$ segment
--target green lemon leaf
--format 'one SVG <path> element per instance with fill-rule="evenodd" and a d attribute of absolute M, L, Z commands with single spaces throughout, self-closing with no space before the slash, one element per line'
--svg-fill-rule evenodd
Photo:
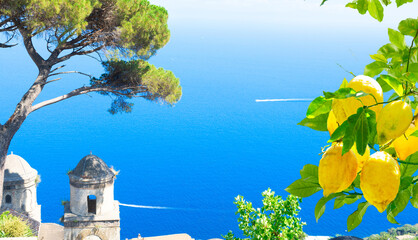
<path fill-rule="evenodd" d="M 399 23 L 398 28 L 399 31 L 404 35 L 408 35 L 413 37 L 416 35 L 418 28 L 418 19 L 408 18 Z"/>
<path fill-rule="evenodd" d="M 355 0 L 354 2 L 348 3 L 344 6 L 347 7 L 354 9 L 357 9 L 357 4 Z"/>
<path fill-rule="evenodd" d="M 348 197 L 347 195 L 343 195 L 338 197 L 337 197 L 334 202 L 334 209 L 337 209 L 342 207 L 345 203 L 344 203 L 346 198 Z"/>
<path fill-rule="evenodd" d="M 355 125 L 353 124 L 349 124 L 347 127 L 345 135 L 343 138 L 343 146 L 342 155 L 350 151 L 355 142 L 355 138 L 354 134 L 355 130 Z"/>
<path fill-rule="evenodd" d="M 389 0 L 382 0 L 382 2 L 383 2 L 385 6 L 387 6 L 392 2 Z"/>
<path fill-rule="evenodd" d="M 415 72 L 411 72 L 409 68 L 409 72 L 403 74 L 403 78 L 407 81 L 413 84 L 416 84 L 418 81 L 418 64 L 415 65 L 415 69 L 412 70 Z"/>
<path fill-rule="evenodd" d="M 414 73 L 418 72 L 418 63 L 410 63 L 408 71 L 411 72 L 416 72 Z"/>
<path fill-rule="evenodd" d="M 340 88 L 347 88 L 348 82 L 346 78 L 344 78 L 342 84 L 341 83 Z"/>
<path fill-rule="evenodd" d="M 317 203 L 315 207 L 314 213 L 315 213 L 316 222 L 318 222 L 319 218 L 322 216 L 325 211 L 326 206 L 325 205 L 326 203 L 335 197 L 341 195 L 343 195 L 343 193 L 335 193 L 331 194 L 327 197 L 322 197 Z"/>
<path fill-rule="evenodd" d="M 310 164 L 306 164 L 300 172 L 300 174 L 302 178 L 294 182 L 288 187 L 285 190 L 290 193 L 296 196 L 301 197 L 306 197 L 310 196 L 319 191 L 322 189 L 319 184 L 318 177 L 318 167 L 314 165 Z"/>
<path fill-rule="evenodd" d="M 382 88 L 383 92 L 387 92 L 393 89 L 392 88 L 391 86 L 390 86 L 379 76 L 376 80 Z"/>
<path fill-rule="evenodd" d="M 394 147 L 391 147 L 387 148 L 383 151 L 388 153 L 392 156 L 396 158 L 394 159 L 398 158 L 396 156 L 396 151 Z"/>
<path fill-rule="evenodd" d="M 310 104 L 307 111 L 306 117 L 309 118 L 314 118 L 322 114 L 325 114 L 330 112 L 332 104 L 332 100 L 330 99 L 325 99 L 325 97 L 321 96 L 316 98 L 310 103 Z"/>
<path fill-rule="evenodd" d="M 355 142 L 357 137 L 356 135 L 357 133 L 357 121 L 358 123 L 360 117 L 363 113 L 364 109 L 365 108 L 361 107 L 357 110 L 357 113 L 352 115 L 347 119 L 348 125 L 345 132 L 343 139 L 343 146 L 342 155 L 346 154 L 351 149 Z"/>
<path fill-rule="evenodd" d="M 327 142 L 333 142 L 338 140 L 344 137 L 346 130 L 349 124 L 348 121 L 344 121 L 343 124 L 342 124 L 335 130 L 331 136 L 330 140 Z"/>
<path fill-rule="evenodd" d="M 376 61 L 366 65 L 364 72 L 364 76 L 365 75 L 372 77 L 373 77 L 379 74 L 384 70 L 388 68 L 388 66 L 386 63 L 378 61 Z"/>
<path fill-rule="evenodd" d="M 399 7 L 406 3 L 412 2 L 414 0 L 396 0 L 397 7 Z"/>
<path fill-rule="evenodd" d="M 376 61 L 387 63 L 387 60 L 385 56 L 381 54 L 373 54 L 375 55 L 370 55 L 371 58 Z"/>
<path fill-rule="evenodd" d="M 411 197 L 410 201 L 413 206 L 413 207 L 418 208 L 418 184 L 415 184 L 412 191 L 412 199 Z"/>
<path fill-rule="evenodd" d="M 418 137 L 418 130 L 417 130 L 411 134 L 411 135 L 409 136 Z"/>
<path fill-rule="evenodd" d="M 410 55 L 410 63 L 414 62 L 418 62 L 418 48 L 416 47 L 412 47 L 411 49 L 410 47 L 410 53 L 409 55 L 409 51 L 407 56 L 405 56 L 406 58 L 406 62 L 407 60 L 407 59 Z M 415 42 L 415 46 L 418 41 L 418 39 L 415 39 L 414 42 Z"/>
<path fill-rule="evenodd" d="M 381 75 L 380 78 L 388 84 L 399 96 L 403 95 L 404 90 L 403 88 L 402 81 L 396 78 L 389 75 Z"/>
<path fill-rule="evenodd" d="M 322 189 L 318 183 L 314 183 L 310 181 L 305 181 L 304 179 L 301 179 L 297 180 L 287 187 L 285 190 L 286 191 L 293 195 L 304 198 L 304 197 L 308 197 L 314 194 Z"/>
<path fill-rule="evenodd" d="M 379 49 L 377 53 L 382 55 L 386 57 L 387 58 L 391 58 L 400 54 L 401 50 L 397 48 L 394 44 L 390 43 L 389 43 L 387 44 L 386 44 Z"/>
<path fill-rule="evenodd" d="M 313 182 L 315 182 L 319 184 L 318 177 L 318 166 L 310 164 L 306 164 L 300 172 L 302 179 L 306 179 L 313 180 Z"/>
<path fill-rule="evenodd" d="M 372 0 L 369 2 L 368 9 L 368 10 L 371 16 L 380 22 L 383 20 L 384 13 L 383 12 L 383 7 L 380 2 L 379 0 Z"/>
<path fill-rule="evenodd" d="M 348 205 L 351 204 L 355 203 L 358 200 L 362 198 L 362 196 L 360 195 L 344 195 L 337 197 L 334 202 L 334 209 L 336 209 L 340 208 L 346 204 Z"/>
<path fill-rule="evenodd" d="M 395 218 L 392 213 L 389 209 L 389 207 L 393 207 L 389 204 L 388 208 L 387 209 L 387 219 L 390 223 L 394 224 L 398 224 L 399 226 L 399 224 L 395 219 Z"/>
<path fill-rule="evenodd" d="M 357 152 L 361 155 L 364 155 L 365 152 L 369 141 L 369 130 L 368 123 L 365 111 L 362 111 L 358 118 L 356 125 L 355 124 L 356 134 L 355 139 Z"/>
<path fill-rule="evenodd" d="M 364 14 L 367 12 L 368 8 L 369 0 L 357 0 L 357 9 L 359 13 L 363 15 Z"/>
<path fill-rule="evenodd" d="M 412 176 L 418 169 L 418 165 L 414 165 L 417 164 L 418 164 L 418 152 L 414 152 L 416 153 L 412 154 L 406 158 L 405 163 L 401 163 L 400 169 L 401 171 L 401 176 Z M 408 163 L 412 163 L 413 164 L 408 164 Z"/>
<path fill-rule="evenodd" d="M 366 109 L 366 114 L 368 126 L 369 134 L 368 144 L 373 145 L 377 142 L 377 130 L 376 115 L 374 111 L 370 109 Z"/>
<path fill-rule="evenodd" d="M 306 118 L 304 119 L 296 125 L 306 126 L 314 130 L 321 131 L 327 131 L 327 121 L 329 113 L 325 113 L 327 114 L 322 114 L 313 118 Z"/>
<path fill-rule="evenodd" d="M 401 177 L 401 181 L 400 185 L 399 190 L 404 190 L 408 188 L 409 188 L 412 183 L 413 179 L 413 177 L 409 176 L 403 176 L 405 177 Z"/>
<path fill-rule="evenodd" d="M 405 49 L 407 47 L 405 41 L 404 35 L 399 32 L 399 31 L 389 28 L 388 29 L 388 33 L 390 42 L 396 46 L 397 47 L 401 49 Z"/>
<path fill-rule="evenodd" d="M 325 211 L 325 204 L 331 199 L 328 197 L 322 197 L 317 203 L 315 207 L 314 213 L 315 213 L 316 222 L 318 222 L 319 218 L 322 216 Z"/>
<path fill-rule="evenodd" d="M 354 89 L 350 88 L 341 88 L 334 92 L 326 92 L 324 91 L 323 93 L 325 97 L 325 99 L 344 99 L 352 97 L 360 98 L 361 97 L 370 95 L 362 91 L 356 92 Z"/>
<path fill-rule="evenodd" d="M 347 218 L 347 227 L 348 231 L 350 231 L 354 229 L 360 224 L 365 213 L 367 209 L 371 204 L 368 202 L 361 202 L 363 203 L 359 203 L 358 206 L 357 210 L 353 213 Z"/>
<path fill-rule="evenodd" d="M 398 224 L 395 218 L 398 214 L 404 210 L 408 203 L 411 195 L 411 191 L 408 189 L 403 190 L 399 191 L 396 197 L 388 206 L 386 210 L 387 214 L 387 218 L 389 222 L 396 224 Z"/>

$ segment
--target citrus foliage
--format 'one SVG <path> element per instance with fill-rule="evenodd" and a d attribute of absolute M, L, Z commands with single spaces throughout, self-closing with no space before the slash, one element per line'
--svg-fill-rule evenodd
<path fill-rule="evenodd" d="M 368 12 L 374 18 L 379 21 L 382 21 L 384 16 L 384 10 L 383 6 L 387 6 L 392 3 L 393 0 L 353 0 L 353 1 L 346 4 L 346 8 L 347 7 L 357 10 L 360 14 L 364 15 Z M 409 3 L 413 1 L 413 0 L 395 0 L 397 7 L 399 7 L 407 3 Z M 322 5 L 329 0 L 323 0 L 321 4 Z"/>
<path fill-rule="evenodd" d="M 386 211 L 386 218 L 392 223 L 397 223 L 395 217 L 404 210 L 408 203 L 418 209 L 418 151 L 417 112 L 413 113 L 418 104 L 418 19 L 409 18 L 400 22 L 397 29 L 388 29 L 389 43 L 379 48 L 376 54 L 370 55 L 373 61 L 365 67 L 364 75 L 357 76 L 349 82 L 344 79 L 339 89 L 333 92 L 326 92 L 312 101 L 307 110 L 306 117 L 298 124 L 319 131 L 329 131 L 331 147 L 324 153 L 318 167 L 312 164 L 305 165 L 301 171 L 301 177 L 285 189 L 290 193 L 299 197 L 308 197 L 323 189 L 324 196 L 318 202 L 315 208 L 315 216 L 317 220 L 323 215 L 326 203 L 334 199 L 334 209 L 358 202 L 357 210 L 347 218 L 347 227 L 349 231 L 357 227 L 369 206 L 374 206 L 381 212 Z M 383 17 L 383 9 L 380 5 L 388 5 L 392 1 L 366 0 L 357 0 L 347 5 L 356 9 L 362 14 L 367 12 L 380 21 Z M 338 146 L 342 146 L 341 153 L 330 157 L 329 153 Z M 346 167 L 347 159 L 353 157 L 353 151 L 357 161 L 350 161 L 351 167 Z M 396 5 L 400 6 L 410 1 L 397 0 Z M 383 92 L 387 93 L 384 99 Z"/>
<path fill-rule="evenodd" d="M 300 210 L 299 204 L 302 200 L 300 198 L 290 195 L 284 201 L 280 196 L 276 196 L 274 192 L 269 189 L 262 193 L 263 199 L 263 207 L 255 209 L 252 205 L 252 203 L 244 200 L 243 196 L 237 196 L 234 203 L 238 209 L 236 213 L 238 216 L 239 228 L 242 230 L 244 235 L 249 239 L 272 240 L 303 239 L 304 235 L 302 228 L 305 223 L 296 217 Z M 223 236 L 226 240 L 243 240 L 243 239 L 235 237 L 233 233 L 229 232 L 227 235 Z"/>
<path fill-rule="evenodd" d="M 7 210 L 0 215 L 0 237 L 29 237 L 33 236 L 33 234 L 31 230 L 27 224 L 19 218 L 11 214 Z"/>

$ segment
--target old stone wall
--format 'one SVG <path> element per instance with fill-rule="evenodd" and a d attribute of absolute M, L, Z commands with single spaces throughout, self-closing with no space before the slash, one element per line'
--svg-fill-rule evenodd
<path fill-rule="evenodd" d="M 87 200 L 89 195 L 94 195 L 96 198 L 96 215 L 104 215 L 110 211 L 112 211 L 114 207 L 114 193 L 113 184 L 108 184 L 103 188 L 77 188 L 71 185 L 70 184 L 71 198 L 71 205 L 70 207 L 72 212 L 79 215 L 88 215 L 88 205 Z"/>

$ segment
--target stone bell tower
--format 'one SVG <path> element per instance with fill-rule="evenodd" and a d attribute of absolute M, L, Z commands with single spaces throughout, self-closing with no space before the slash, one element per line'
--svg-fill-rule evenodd
<path fill-rule="evenodd" d="M 106 164 L 102 159 L 94 155 L 90 154 L 81 159 L 75 169 L 69 172 L 71 197 L 70 202 L 65 204 L 65 212 L 63 220 L 64 224 L 64 240 L 120 240 L 120 229 L 119 202 L 114 200 L 114 185 L 115 173 Z"/>
<path fill-rule="evenodd" d="M 13 210 L 32 218 L 37 221 L 41 222 L 41 206 L 37 202 L 37 186 L 40 181 L 37 171 L 30 166 L 22 157 L 13 154 L 13 152 L 6 157 L 4 169 L 3 199 L 0 211 Z"/>

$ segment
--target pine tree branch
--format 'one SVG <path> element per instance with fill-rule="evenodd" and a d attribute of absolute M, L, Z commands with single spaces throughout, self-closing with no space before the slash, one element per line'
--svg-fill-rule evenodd
<path fill-rule="evenodd" d="M 77 71 L 67 71 L 63 72 L 55 73 L 49 75 L 49 77 L 51 76 L 63 74 L 67 74 L 76 73 L 82 75 L 87 76 L 91 78 L 92 78 L 92 75 L 89 75 L 89 74 Z"/>
<path fill-rule="evenodd" d="M 28 53 L 32 59 L 39 69 L 41 68 L 41 66 L 45 64 L 45 61 L 36 50 L 34 46 L 33 45 L 32 38 L 31 36 L 25 28 L 18 23 L 15 24 L 19 27 L 18 28 L 20 33 L 23 38 L 25 47 Z"/>
<path fill-rule="evenodd" d="M 62 101 L 68 99 L 72 97 L 81 95 L 86 94 L 92 92 L 108 92 L 121 96 L 127 96 L 132 97 L 131 94 L 126 93 L 122 93 L 121 91 L 128 90 L 134 90 L 134 87 L 126 87 L 115 89 L 117 88 L 101 87 L 85 86 L 74 90 L 68 93 L 52 99 L 48 100 L 42 102 L 32 106 L 31 111 L 32 112 L 33 112 L 43 107 Z M 136 93 L 146 92 L 146 90 L 137 91 L 135 90 Z"/>
<path fill-rule="evenodd" d="M 18 44 L 7 45 L 9 44 L 0 43 L 0 48 L 10 48 L 15 46 Z"/>
<path fill-rule="evenodd" d="M 69 59 L 74 56 L 81 55 L 85 55 L 96 52 L 104 48 L 104 46 L 100 46 L 98 47 L 90 50 L 80 51 L 73 51 L 73 52 L 66 55 L 62 57 L 58 58 L 55 60 L 55 64 L 61 62 L 65 61 Z"/>

